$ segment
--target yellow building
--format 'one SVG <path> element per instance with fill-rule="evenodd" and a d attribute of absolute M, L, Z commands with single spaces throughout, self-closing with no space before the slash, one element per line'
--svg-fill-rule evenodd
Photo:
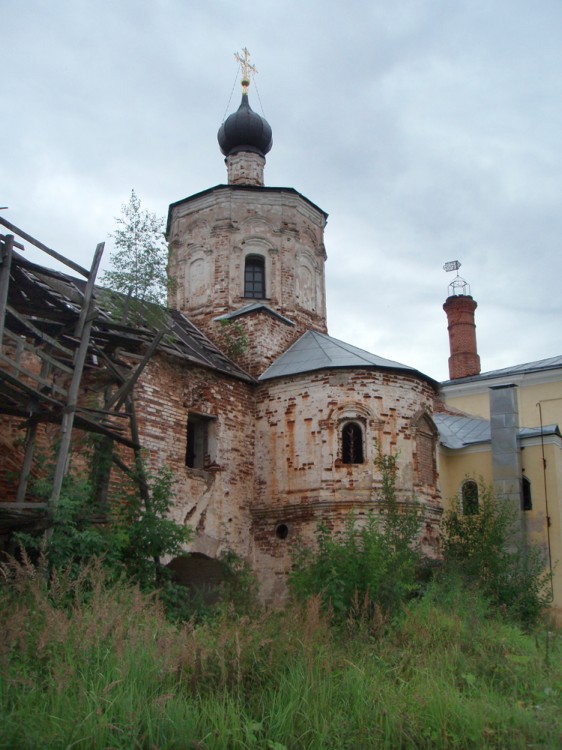
<path fill-rule="evenodd" d="M 476 306 L 463 281 L 460 295 L 454 287 L 444 306 L 448 318 L 451 355 L 449 362 L 450 379 L 441 384 L 442 409 L 433 416 L 440 435 L 439 470 L 443 501 L 446 509 L 456 498 L 467 513 L 475 511 L 478 501 L 478 484 L 482 481 L 493 488 L 498 499 L 511 505 L 520 525 L 523 541 L 540 546 L 553 573 L 553 609 L 558 620 L 562 620 L 562 439 L 559 426 L 562 422 L 562 356 L 547 359 L 480 374 L 480 362 L 476 352 L 474 313 Z"/>

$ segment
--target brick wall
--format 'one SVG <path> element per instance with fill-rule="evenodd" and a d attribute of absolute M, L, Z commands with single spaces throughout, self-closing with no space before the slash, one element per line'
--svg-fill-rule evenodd
<path fill-rule="evenodd" d="M 264 596 L 272 600 L 283 598 L 286 590 L 286 575 L 290 567 L 291 549 L 298 540 L 312 541 L 318 520 L 335 528 L 342 528 L 350 511 L 354 509 L 359 518 L 377 507 L 377 498 L 381 496 L 382 478 L 374 463 L 379 450 L 397 457 L 397 488 L 400 499 L 411 500 L 415 496 L 425 507 L 426 521 L 422 534 L 422 542 L 428 554 L 436 554 L 441 507 L 435 467 L 436 439 L 429 450 L 427 442 L 416 443 L 421 419 L 430 423 L 434 391 L 424 380 L 400 373 L 352 369 L 304 374 L 263 383 L 259 388 L 256 418 L 256 499 L 252 510 L 254 521 L 254 565 L 260 572 Z M 357 421 L 364 431 L 364 463 L 350 465 L 341 462 L 340 427 L 347 420 Z"/>
<path fill-rule="evenodd" d="M 241 308 L 257 300 L 244 297 L 244 267 L 247 254 L 259 255 L 265 259 L 266 297 L 262 301 L 277 312 L 293 321 L 300 332 L 310 329 L 326 332 L 326 313 L 324 267 L 326 257 L 323 238 L 325 215 L 294 191 L 280 189 L 219 187 L 172 206 L 170 215 L 169 248 L 170 275 L 177 280 L 177 291 L 169 301 L 170 306 L 181 310 L 213 340 L 217 330 L 213 318 Z M 268 323 L 264 320 L 262 332 L 252 331 L 261 338 L 260 347 L 268 343 Z"/>
<path fill-rule="evenodd" d="M 476 335 L 474 315 L 477 304 L 471 296 L 458 295 L 449 297 L 444 304 L 443 308 L 447 315 L 450 347 L 449 368 L 449 374 L 451 379 L 473 376 L 480 373 L 480 359 L 477 353 Z"/>
<path fill-rule="evenodd" d="M 251 385 L 201 368 L 191 367 L 164 355 L 157 353 L 146 367 L 134 390 L 141 444 L 144 450 L 147 467 L 153 472 L 166 465 L 173 471 L 176 499 L 172 515 L 176 521 L 190 525 L 197 533 L 189 548 L 213 557 L 228 547 L 246 558 L 249 550 L 250 507 L 254 489 L 254 399 Z M 15 500 L 23 456 L 24 420 L 2 416 L 0 438 L 0 491 L 3 502 Z M 212 416 L 214 435 L 213 456 L 205 469 L 191 469 L 186 466 L 187 419 L 189 411 Z M 40 424 L 37 433 L 32 477 L 42 476 L 42 459 L 55 457 L 54 447 L 61 428 L 55 424 Z M 101 404 L 107 381 L 91 368 L 83 379 L 79 403 L 94 406 Z M 72 468 L 78 472 L 87 472 L 91 450 L 89 436 L 79 430 L 74 430 L 71 450 Z M 133 451 L 126 446 L 115 444 L 114 449 L 127 466 L 133 467 Z M 123 474 L 113 467 L 110 486 L 116 489 Z M 139 358 L 128 356 L 130 367 L 136 366 Z M 125 435 L 129 437 L 128 420 L 123 420 Z M 35 499 L 30 491 L 26 500 Z"/>
<path fill-rule="evenodd" d="M 141 442 L 147 453 L 147 460 L 153 471 L 164 465 L 174 472 L 176 499 L 172 516 L 178 521 L 189 525 L 198 532 L 190 549 L 213 557 L 228 547 L 245 558 L 249 548 L 249 511 L 253 492 L 254 470 L 254 403 L 251 385 L 201 368 L 186 367 L 171 358 L 157 355 L 149 364 L 138 383 L 135 396 L 138 408 Z M 213 438 L 209 460 L 205 469 L 195 469 L 185 466 L 188 412 L 212 417 Z"/>

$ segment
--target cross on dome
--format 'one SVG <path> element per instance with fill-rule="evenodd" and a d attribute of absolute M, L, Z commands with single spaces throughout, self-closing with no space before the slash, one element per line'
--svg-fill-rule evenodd
<path fill-rule="evenodd" d="M 250 84 L 250 73 L 254 75 L 258 72 L 255 66 L 249 63 L 250 54 L 247 48 L 245 46 L 242 51 L 243 56 L 236 52 L 234 56 L 237 61 L 238 62 L 242 72 L 241 84 L 243 88 L 243 93 L 247 93 L 247 90 Z"/>

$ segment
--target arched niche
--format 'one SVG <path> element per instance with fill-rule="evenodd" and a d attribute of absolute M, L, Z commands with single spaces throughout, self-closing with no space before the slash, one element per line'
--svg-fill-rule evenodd
<path fill-rule="evenodd" d="M 221 561 L 196 552 L 175 557 L 167 566 L 172 574 L 172 579 L 177 583 L 186 587 L 192 592 L 209 604 L 213 603 L 218 600 L 220 588 L 226 577 L 226 567 Z"/>
<path fill-rule="evenodd" d="M 430 413 L 423 408 L 416 414 L 412 420 L 412 436 L 414 440 L 414 466 L 416 483 L 420 485 L 433 486 L 437 483 L 437 474 L 436 451 L 438 439 L 438 431 L 432 418 Z"/>
<path fill-rule="evenodd" d="M 203 247 L 194 247 L 189 249 L 184 266 L 184 283 L 186 302 L 190 307 L 198 306 L 205 303 L 209 298 L 211 290 L 211 260 L 210 256 Z"/>
<path fill-rule="evenodd" d="M 296 302 L 303 308 L 312 312 L 317 312 L 321 304 L 321 276 L 317 261 L 311 253 L 301 249 L 297 254 L 297 258 L 295 278 L 295 292 Z"/>

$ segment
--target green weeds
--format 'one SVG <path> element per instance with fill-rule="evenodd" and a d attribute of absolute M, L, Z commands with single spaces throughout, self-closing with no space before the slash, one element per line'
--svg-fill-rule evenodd
<path fill-rule="evenodd" d="M 382 478 L 382 490 L 375 512 L 369 513 L 363 524 L 359 525 L 354 514 L 350 514 L 342 533 L 335 533 L 322 524 L 318 525 L 315 548 L 304 547 L 296 551 L 289 581 L 293 593 L 302 602 L 312 595 L 320 595 L 325 609 L 330 610 L 339 620 L 360 619 L 376 610 L 384 617 L 397 611 L 417 587 L 417 574 L 422 562 L 417 540 L 423 516 L 421 508 L 414 502 L 400 502 L 395 494 L 396 462 L 394 457 L 380 455 L 376 462 Z"/>
<path fill-rule="evenodd" d="M 226 609 L 212 621 L 170 624 L 159 601 L 132 585 L 108 580 L 98 563 L 83 566 L 79 576 L 59 574 L 49 587 L 43 573 L 25 562 L 3 566 L 0 595 L 4 634 L 0 642 L 0 748 L 107 748 L 290 749 L 323 750 L 349 748 L 558 748 L 562 740 L 560 701 L 562 687 L 561 642 L 559 633 L 548 633 L 549 660 L 546 656 L 546 632 L 524 633 L 517 625 L 495 618 L 486 601 L 475 592 L 467 593 L 458 582 L 431 585 L 425 597 L 410 601 L 384 630 L 367 622 L 362 628 L 328 620 L 318 597 L 283 612 L 237 616 Z M 77 586 L 87 589 L 88 596 L 75 595 Z"/>
<path fill-rule="evenodd" d="M 513 538 L 514 520 L 512 512 L 507 505 L 495 497 L 491 489 L 482 484 L 479 488 L 479 512 L 467 515 L 462 513 L 457 503 L 445 514 L 441 525 L 442 545 L 446 573 L 461 579 L 467 589 L 477 588 L 502 614 L 530 628 L 540 621 L 551 601 L 551 574 L 545 569 L 546 561 L 540 549 L 523 543 Z"/>

